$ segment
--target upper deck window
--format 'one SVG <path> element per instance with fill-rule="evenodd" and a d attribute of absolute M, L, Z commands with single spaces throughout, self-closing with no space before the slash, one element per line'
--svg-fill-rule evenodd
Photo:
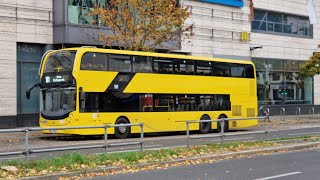
<path fill-rule="evenodd" d="M 128 72 L 132 72 L 132 64 L 131 57 L 126 55 L 110 55 L 108 56 L 109 70 L 111 71 Z"/>
<path fill-rule="evenodd" d="M 86 53 L 83 55 L 80 68 L 82 69 L 80 70 L 95 70 L 100 71 L 98 70 L 105 71 L 107 70 L 107 59 L 106 54 L 100 53 L 93 53 L 89 52 L 91 53 Z"/>
<path fill-rule="evenodd" d="M 44 67 L 44 73 L 48 73 L 65 72 L 70 72 L 72 71 L 74 59 L 75 59 L 76 51 L 59 51 L 51 53 L 45 62 Z"/>
<path fill-rule="evenodd" d="M 230 77 L 245 78 L 254 78 L 254 67 L 250 64 L 246 64 L 222 62 L 195 60 L 180 59 L 157 57 L 123 55 L 119 54 L 114 54 L 100 53 L 88 52 L 83 55 L 81 62 L 81 70 L 102 71 L 112 71 L 128 73 L 148 73 L 171 74 L 189 75 L 212 76 Z"/>

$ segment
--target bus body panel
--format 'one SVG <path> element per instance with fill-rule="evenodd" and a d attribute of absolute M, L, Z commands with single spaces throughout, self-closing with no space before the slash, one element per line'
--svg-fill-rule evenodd
<path fill-rule="evenodd" d="M 94 72 L 90 71 L 82 71 L 78 73 L 78 77 L 77 86 L 83 88 L 83 91 L 88 92 L 102 92 L 106 91 L 106 90 L 118 73 L 116 72 L 108 72 L 98 71 Z"/>

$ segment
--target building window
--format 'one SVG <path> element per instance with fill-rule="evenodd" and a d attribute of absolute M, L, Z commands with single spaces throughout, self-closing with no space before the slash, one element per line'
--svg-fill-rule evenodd
<path fill-rule="evenodd" d="M 252 31 L 257 32 L 265 32 L 278 34 L 292 36 L 311 38 L 313 37 L 313 29 L 312 25 L 311 25 L 308 17 L 293 15 L 276 12 L 269 11 L 257 9 L 255 9 L 254 12 L 254 20 L 252 23 Z"/>
<path fill-rule="evenodd" d="M 257 70 L 257 90 L 258 100 L 260 105 L 269 105 L 292 104 L 312 104 L 312 98 L 313 90 L 312 86 L 313 82 L 312 78 L 304 78 L 300 76 L 299 71 L 299 67 L 305 62 L 303 61 L 271 59 L 262 59 L 258 58 L 252 60 L 256 66 Z"/>
<path fill-rule="evenodd" d="M 106 0 L 68 0 L 68 23 L 73 24 L 95 24 L 100 25 L 99 22 L 98 18 L 94 16 L 89 16 L 90 11 L 97 6 L 101 7 L 105 7 L 106 5 Z"/>

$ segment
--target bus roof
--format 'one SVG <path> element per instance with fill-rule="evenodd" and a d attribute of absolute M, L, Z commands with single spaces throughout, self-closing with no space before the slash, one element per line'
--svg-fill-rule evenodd
<path fill-rule="evenodd" d="M 244 60 L 238 60 L 219 58 L 207 57 L 199 56 L 185 55 L 170 53 L 161 53 L 149 52 L 135 51 L 123 50 L 105 49 L 101 48 L 97 48 L 90 46 L 86 46 L 82 47 L 68 48 L 57 50 L 55 51 L 68 50 L 74 50 L 76 51 L 81 50 L 91 52 L 111 53 L 114 54 L 134 55 L 149 56 L 158 57 L 171 58 L 186 59 L 195 60 L 199 60 L 225 62 L 233 63 L 250 64 L 254 64 L 250 61 Z"/>

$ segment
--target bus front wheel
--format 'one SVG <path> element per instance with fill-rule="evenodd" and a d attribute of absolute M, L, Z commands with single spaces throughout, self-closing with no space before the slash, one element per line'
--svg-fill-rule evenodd
<path fill-rule="evenodd" d="M 229 130 L 229 126 L 228 121 L 223 121 L 225 122 L 224 125 L 224 132 L 227 132 Z M 217 124 L 217 132 L 219 132 L 219 134 L 222 130 L 221 126 L 221 122 L 220 120 Z M 226 118 L 228 117 L 224 115 L 220 115 L 218 118 L 219 119 Z"/>
<path fill-rule="evenodd" d="M 115 127 L 115 137 L 119 139 L 121 139 L 129 137 L 131 133 L 131 128 L 128 126 L 124 127 Z M 116 121 L 115 124 L 128 124 L 130 123 L 127 119 L 123 117 L 119 117 Z"/>
<path fill-rule="evenodd" d="M 205 134 L 210 132 L 211 130 L 211 122 L 202 122 L 204 123 L 200 123 L 199 126 L 200 126 L 199 130 L 201 134 Z M 210 117 L 207 115 L 202 115 L 202 118 L 201 116 L 200 121 L 203 120 L 210 120 Z"/>

